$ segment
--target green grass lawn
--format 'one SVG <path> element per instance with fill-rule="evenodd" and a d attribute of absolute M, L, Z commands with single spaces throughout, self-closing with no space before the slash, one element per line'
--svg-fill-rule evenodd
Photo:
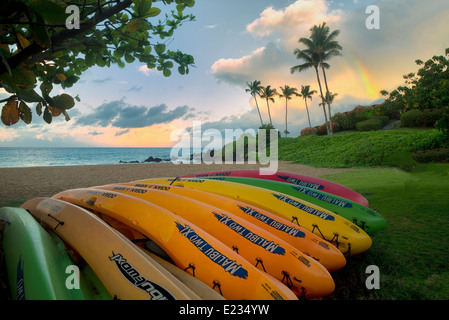
<path fill-rule="evenodd" d="M 393 168 L 358 169 L 347 173 L 340 173 L 327 176 L 325 178 L 345 185 L 363 194 L 370 201 L 370 207 L 384 216 L 388 222 L 387 228 L 372 236 L 373 244 L 368 251 L 359 256 L 350 257 L 345 268 L 333 274 L 337 289 L 328 299 L 371 299 L 394 300 L 434 300 L 449 299 L 449 164 L 417 165 L 410 173 Z M 368 265 L 377 265 L 380 271 L 380 290 L 366 290 L 365 282 L 368 276 L 365 272 Z"/>

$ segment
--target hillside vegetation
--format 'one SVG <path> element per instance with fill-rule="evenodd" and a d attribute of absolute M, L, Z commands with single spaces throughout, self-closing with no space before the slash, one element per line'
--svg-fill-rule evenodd
<path fill-rule="evenodd" d="M 413 165 L 415 153 L 443 147 L 444 143 L 441 132 L 434 129 L 398 129 L 396 130 L 387 130 L 363 132 L 345 132 L 337 133 L 333 136 L 306 135 L 295 138 L 283 138 L 279 140 L 279 160 L 289 161 L 317 167 L 342 168 L 364 167 Z"/>

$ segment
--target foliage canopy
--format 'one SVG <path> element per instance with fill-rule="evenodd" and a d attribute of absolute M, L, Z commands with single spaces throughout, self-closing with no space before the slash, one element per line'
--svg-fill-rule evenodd
<path fill-rule="evenodd" d="M 177 71 L 182 75 L 189 73 L 189 67 L 194 65 L 194 58 L 190 55 L 168 49 L 166 44 L 183 22 L 194 20 L 194 15 L 184 15 L 185 8 L 194 6 L 195 0 L 73 0 L 69 1 L 53 0 L 9 0 L 0 2 L 0 87 L 10 94 L 8 98 L 0 101 L 5 103 L 2 109 L 2 122 L 9 127 L 21 119 L 28 124 L 32 121 L 32 112 L 28 104 L 36 104 L 36 113 L 48 123 L 55 117 L 63 113 L 67 121 L 70 119 L 67 113 L 75 104 L 74 98 L 67 94 L 52 95 L 53 85 L 60 85 L 63 89 L 72 87 L 87 69 L 94 66 L 109 67 L 114 64 L 122 67 L 137 60 L 151 69 L 158 68 L 167 78 L 171 75 L 173 67 L 177 64 Z M 172 9 L 164 13 L 164 5 Z"/>

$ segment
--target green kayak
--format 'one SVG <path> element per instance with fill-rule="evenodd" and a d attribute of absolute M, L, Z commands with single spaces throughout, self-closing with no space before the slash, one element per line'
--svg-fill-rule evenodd
<path fill-rule="evenodd" d="M 1 250 L 3 251 L 5 263 L 12 300 L 79 300 L 112 299 L 97 277 L 87 265 L 77 265 L 66 250 L 64 242 L 52 232 L 47 232 L 25 209 L 12 207 L 2 207 L 0 211 L 0 227 Z"/>
<path fill-rule="evenodd" d="M 283 193 L 311 203 L 333 212 L 343 217 L 359 226 L 366 232 L 371 235 L 376 232 L 385 228 L 387 223 L 385 219 L 378 213 L 373 210 L 353 201 L 332 194 L 317 190 L 288 183 L 276 181 L 252 178 L 228 176 L 224 177 L 201 177 L 204 179 L 209 179 L 220 180 L 249 185 Z"/>

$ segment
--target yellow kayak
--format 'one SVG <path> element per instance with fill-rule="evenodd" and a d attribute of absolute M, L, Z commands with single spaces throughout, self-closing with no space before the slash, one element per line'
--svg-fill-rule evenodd
<path fill-rule="evenodd" d="M 326 240 L 332 243 L 343 253 L 347 255 L 354 255 L 359 254 L 369 249 L 372 243 L 371 239 L 367 233 L 353 223 L 342 217 L 332 212 L 300 199 L 285 194 L 247 185 L 244 185 L 232 182 L 194 178 L 156 178 L 136 181 L 133 183 L 149 183 L 180 186 L 210 192 L 253 205 L 277 215 L 297 224 Z"/>
<path fill-rule="evenodd" d="M 88 211 L 69 203 L 60 200 L 49 198 L 36 198 L 25 202 L 22 207 L 28 211 L 47 228 L 53 229 L 56 234 L 71 248 L 80 254 L 93 270 L 113 298 L 128 300 L 200 300 L 198 296 L 180 281 L 159 265 L 156 261 L 149 259 L 143 254 L 128 244 L 117 232 L 96 216 Z"/>
<path fill-rule="evenodd" d="M 272 213 L 236 200 L 208 192 L 175 186 L 171 186 L 156 184 L 134 183 L 120 183 L 119 185 L 147 188 L 181 195 L 210 205 L 231 213 L 250 222 L 259 227 L 264 229 L 295 247 L 298 250 L 320 262 L 328 271 L 335 271 L 343 268 L 346 264 L 346 259 L 340 251 L 336 247 L 307 230 Z"/>
<path fill-rule="evenodd" d="M 267 274 L 262 272 L 217 239 L 190 222 L 162 208 L 136 198 L 116 192 L 88 188 L 80 189 L 66 190 L 52 197 L 63 200 L 91 210 L 102 216 L 106 216 L 119 222 L 128 228 L 127 232 L 123 234 L 133 240 L 142 235 L 156 243 L 173 261 L 180 268 L 193 275 L 223 295 L 227 299 L 234 300 L 250 300 L 297 299 L 293 292 L 279 281 L 273 281 Z"/>
<path fill-rule="evenodd" d="M 215 237 L 260 269 L 268 273 L 284 283 L 299 297 L 316 298 L 328 295 L 334 290 L 335 285 L 329 272 L 318 262 L 312 258 L 306 256 L 301 252 L 286 242 L 263 229 L 231 213 L 190 198 L 175 194 L 152 189 L 112 185 L 94 187 L 93 188 L 123 193 L 144 200 L 168 210 L 187 220 Z"/>

